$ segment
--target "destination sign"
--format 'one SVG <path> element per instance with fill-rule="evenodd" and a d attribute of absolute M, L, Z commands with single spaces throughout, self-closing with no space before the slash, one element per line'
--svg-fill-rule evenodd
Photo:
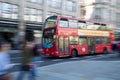
<path fill-rule="evenodd" d="M 43 31 L 43 34 L 46 35 L 51 34 L 55 34 L 56 32 L 55 28 L 49 28 L 51 29 L 47 29 Z"/>

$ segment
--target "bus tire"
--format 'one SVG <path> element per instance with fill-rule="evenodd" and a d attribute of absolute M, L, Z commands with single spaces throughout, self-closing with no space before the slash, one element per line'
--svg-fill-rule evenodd
<path fill-rule="evenodd" d="M 104 54 L 108 54 L 109 53 L 107 48 L 105 47 L 103 51 Z"/>
<path fill-rule="evenodd" d="M 71 55 L 71 57 L 76 57 L 77 55 L 77 51 L 76 50 L 72 50 Z"/>

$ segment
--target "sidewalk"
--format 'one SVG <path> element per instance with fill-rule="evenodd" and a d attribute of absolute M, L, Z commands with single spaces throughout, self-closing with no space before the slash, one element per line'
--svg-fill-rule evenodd
<path fill-rule="evenodd" d="M 38 78 L 40 78 L 37 80 L 120 80 L 120 61 L 71 61 L 73 62 L 68 62 L 56 64 L 47 66 L 41 67 L 38 69 L 39 73 L 38 76 L 39 74 Z M 16 73 L 13 73 L 13 75 L 17 76 L 18 72 L 14 72 Z M 29 80 L 25 78 L 24 80 Z"/>

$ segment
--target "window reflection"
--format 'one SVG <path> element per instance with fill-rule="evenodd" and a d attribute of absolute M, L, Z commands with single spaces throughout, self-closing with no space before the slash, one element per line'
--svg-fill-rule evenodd
<path fill-rule="evenodd" d="M 55 27 L 56 25 L 57 16 L 52 16 L 48 18 L 45 23 L 45 28 L 51 27 Z"/>
<path fill-rule="evenodd" d="M 72 11 L 76 11 L 76 3 L 72 1 L 67 0 L 66 2 L 67 6 L 66 4 L 66 10 L 70 11 L 74 12 Z"/>
<path fill-rule="evenodd" d="M 87 37 L 79 37 L 79 44 L 82 45 L 86 45 L 87 43 Z"/>
<path fill-rule="evenodd" d="M 103 37 L 102 39 L 102 43 L 105 44 L 109 44 L 110 42 L 110 38 Z"/>
<path fill-rule="evenodd" d="M 18 6 L 14 5 L 11 7 L 13 7 L 12 10 L 12 17 L 13 19 L 17 19 L 18 15 Z"/>
<path fill-rule="evenodd" d="M 77 45 L 78 43 L 78 36 L 70 36 L 70 44 L 73 45 Z"/>
<path fill-rule="evenodd" d="M 2 10 L 3 14 L 1 15 L 6 18 L 10 18 L 11 7 L 10 4 L 4 3 L 3 2 L 4 7 L 2 8 L 3 12 Z"/>
<path fill-rule="evenodd" d="M 62 1 L 60 0 L 48 0 L 48 6 L 56 8 L 61 8 Z"/>
<path fill-rule="evenodd" d="M 37 3 L 41 3 L 39 4 L 43 3 L 43 0 L 29 0 L 32 2 Z"/>
<path fill-rule="evenodd" d="M 78 21 L 78 28 L 82 29 L 86 29 L 86 22 L 80 21 Z"/>
<path fill-rule="evenodd" d="M 16 5 L 11 4 L 7 3 L 4 3 L 0 2 L 0 16 L 5 18 L 9 18 L 16 19 L 18 18 L 18 6 Z"/>
<path fill-rule="evenodd" d="M 63 53 L 64 48 L 63 47 L 63 37 L 60 37 L 59 40 L 59 49 L 60 53 Z"/>
<path fill-rule="evenodd" d="M 107 25 L 103 25 L 99 26 L 97 30 L 112 30 L 112 27 Z"/>
<path fill-rule="evenodd" d="M 0 1 L 0 17 L 2 13 L 2 3 Z"/>
<path fill-rule="evenodd" d="M 101 38 L 96 38 L 96 44 L 101 44 Z"/>
<path fill-rule="evenodd" d="M 59 23 L 60 27 L 68 27 L 68 20 L 67 19 L 61 18 Z"/>
<path fill-rule="evenodd" d="M 77 20 L 69 20 L 69 27 L 72 28 L 77 28 Z"/>
<path fill-rule="evenodd" d="M 24 20 L 31 20 L 29 19 L 30 13 L 30 9 L 29 8 L 25 8 L 25 11 Z"/>
<path fill-rule="evenodd" d="M 28 20 L 33 21 L 42 22 L 42 10 L 40 10 L 32 8 L 25 8 L 25 11 L 24 20 Z"/>
<path fill-rule="evenodd" d="M 36 17 L 37 13 L 37 10 L 36 9 L 32 9 L 31 7 L 30 11 L 31 13 L 30 17 L 30 21 L 36 21 L 37 15 Z"/>

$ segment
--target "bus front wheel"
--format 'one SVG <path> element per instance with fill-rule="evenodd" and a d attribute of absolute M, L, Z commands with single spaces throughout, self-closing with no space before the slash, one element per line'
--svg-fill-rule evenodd
<path fill-rule="evenodd" d="M 71 57 L 76 57 L 77 55 L 77 51 L 76 50 L 72 50 L 71 55 Z"/>

